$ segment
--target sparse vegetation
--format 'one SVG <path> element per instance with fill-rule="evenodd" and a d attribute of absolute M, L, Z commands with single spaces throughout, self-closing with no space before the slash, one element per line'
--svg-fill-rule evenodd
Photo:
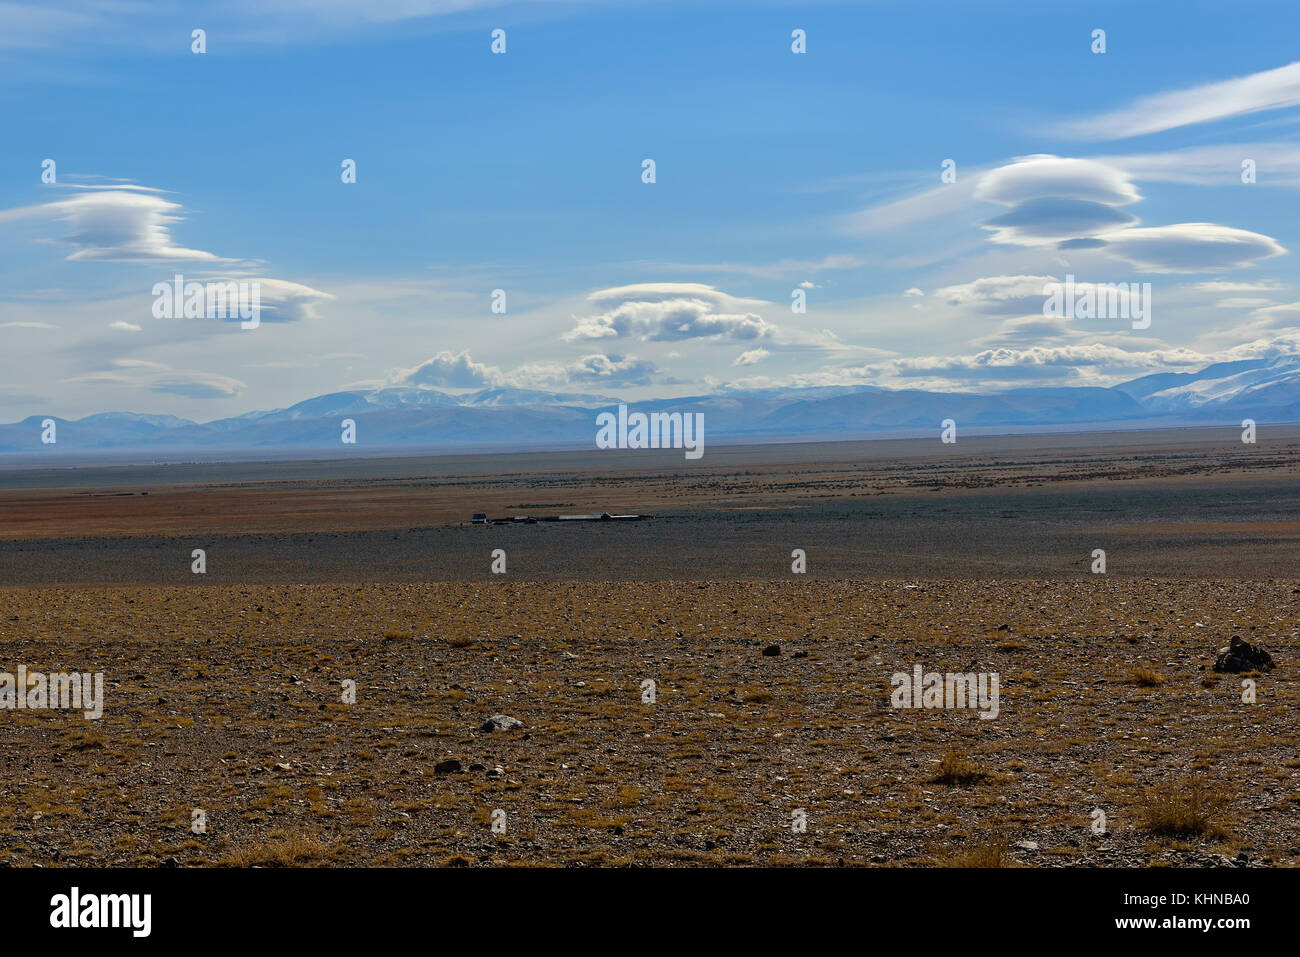
<path fill-rule="evenodd" d="M 1147 791 L 1139 806 L 1140 826 L 1149 833 L 1170 836 L 1220 836 L 1225 833 L 1223 816 L 1226 805 L 1224 798 L 1213 789 L 1202 775 L 1195 775 L 1183 781 L 1162 784 Z"/>
<path fill-rule="evenodd" d="M 1166 677 L 1147 666 L 1142 666 L 1130 670 L 1126 676 L 1126 682 L 1142 687 L 1156 687 L 1166 682 Z"/>
<path fill-rule="evenodd" d="M 1241 583 L 1025 582 L 950 581 L 903 592 L 888 583 L 807 581 L 693 582 L 540 583 L 4 589 L 0 639 L 31 661 L 90 661 L 105 671 L 105 709 L 98 722 L 64 712 L 6 711 L 0 761 L 19 772 L 0 776 L 0 864 L 152 867 L 172 857 L 183 866 L 496 866 L 561 864 L 887 866 L 1207 866 L 1246 849 L 1253 862 L 1300 863 L 1297 801 L 1300 683 L 1269 677 L 1263 707 L 1236 706 L 1236 679 L 1220 677 L 1213 693 L 1199 685 L 1211 659 L 1186 621 L 1245 617 Z M 1001 712 L 983 721 L 972 709 L 891 709 L 889 675 L 913 662 L 960 668 L 973 659 L 1001 670 Z M 1233 818 L 1212 799 L 1221 768 L 1236 788 L 1252 795 L 1249 844 L 1242 843 Z M 1255 583 L 1255 606 L 1280 619 L 1293 612 L 1292 583 Z M 1130 668 L 1156 665 L 1168 680 L 1154 693 L 1119 684 Z M 1197 792 L 1180 781 L 1148 794 L 1155 768 L 1184 769 L 1208 782 Z M 987 621 L 995 615 L 1018 631 L 997 636 L 1027 648 L 993 657 Z M 391 622 L 409 622 L 418 640 L 394 644 L 377 640 Z M 483 719 L 500 712 L 525 721 L 521 730 L 482 732 Z M 680 622 L 664 611 L 685 588 L 697 602 Z M 808 648 L 811 659 L 759 657 L 757 647 Z M 358 677 L 357 705 L 341 704 L 339 680 Z M 1091 837 L 1088 812 L 1105 808 L 1108 835 Z M 807 832 L 791 832 L 790 809 L 807 809 Z M 640 680 L 657 680 L 658 703 L 643 703 Z M 207 810 L 207 832 L 191 833 L 194 806 Z M 1023 851 L 1014 843 L 1027 834 L 1053 850 Z M 507 812 L 505 834 L 490 829 L 495 808 Z M 151 640 L 158 620 L 167 621 L 167 641 Z M 435 774 L 436 763 L 455 758 L 460 769 Z M 709 634 L 708 641 L 682 641 L 677 632 Z"/>
<path fill-rule="evenodd" d="M 929 779 L 927 783 L 935 783 L 948 785 L 967 786 L 989 780 L 992 776 L 987 770 L 953 751 L 947 751 L 940 762 L 938 772 L 935 776 Z"/>

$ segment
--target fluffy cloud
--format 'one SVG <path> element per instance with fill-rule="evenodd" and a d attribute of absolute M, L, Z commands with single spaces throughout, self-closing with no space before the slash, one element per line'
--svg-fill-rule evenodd
<path fill-rule="evenodd" d="M 944 287 L 935 291 L 934 295 L 953 305 L 975 305 L 1013 303 L 1021 303 L 1036 298 L 1041 301 L 1043 297 L 1043 286 L 1047 283 L 1058 281 L 1052 276 L 1025 275 L 984 277 L 967 283 Z"/>
<path fill-rule="evenodd" d="M 631 356 L 592 354 L 567 362 L 533 362 L 524 364 L 502 375 L 502 383 L 521 388 L 543 389 L 571 385 L 591 385 L 608 387 L 650 384 L 651 377 L 659 372 L 654 363 Z"/>
<path fill-rule="evenodd" d="M 733 366 L 747 366 L 756 364 L 769 356 L 770 352 L 762 347 L 742 352 L 732 363 Z"/>
<path fill-rule="evenodd" d="M 875 367 L 878 383 L 927 388 L 976 387 L 982 389 L 1015 384 L 1019 382 L 1107 385 L 1152 372 L 1172 369 L 1201 368 L 1215 360 L 1192 349 L 1172 348 L 1137 351 L 1095 342 L 1055 346 L 997 347 L 966 355 L 900 358 Z"/>
<path fill-rule="evenodd" d="M 412 369 L 399 371 L 396 375 L 396 381 L 408 385 L 435 388 L 474 389 L 494 386 L 500 381 L 500 370 L 474 361 L 466 350 L 455 354 L 448 351 L 443 351 Z"/>
<path fill-rule="evenodd" d="M 568 361 L 542 361 L 526 363 L 508 371 L 474 361 L 468 351 L 457 353 L 443 351 L 412 369 L 396 369 L 388 378 L 389 384 L 434 388 L 467 389 L 506 387 L 533 389 L 545 389 L 571 385 L 596 385 L 609 387 L 647 384 L 659 370 L 652 362 L 632 356 L 592 354 Z"/>
<path fill-rule="evenodd" d="M 568 366 L 569 381 L 580 381 L 626 384 L 647 384 L 651 375 L 657 372 L 656 366 L 648 360 L 640 360 L 633 356 L 609 356 L 601 354 L 593 354 L 579 358 Z"/>
<path fill-rule="evenodd" d="M 651 283 L 605 289 L 590 294 L 587 299 L 603 311 L 579 319 L 577 325 L 564 336 L 565 341 L 619 337 L 639 338 L 644 341 L 677 341 L 698 338 L 749 340 L 765 338 L 773 334 L 775 328 L 751 309 L 767 304 L 752 300 L 736 299 L 708 285 L 691 283 Z"/>

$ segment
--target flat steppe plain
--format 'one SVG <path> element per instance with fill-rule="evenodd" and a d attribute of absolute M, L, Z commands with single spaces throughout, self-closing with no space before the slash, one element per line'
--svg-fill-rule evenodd
<path fill-rule="evenodd" d="M 366 865 L 535 864 L 933 865 L 996 862 L 1054 866 L 1278 864 L 1300 863 L 1300 691 L 1293 660 L 1299 587 L 1292 583 L 1091 580 L 1041 581 L 471 583 L 62 588 L 0 591 L 0 646 L 9 669 L 103 671 L 106 685 L 103 718 L 62 711 L 0 712 L 0 859 L 13 865 L 306 864 Z M 999 673 L 999 712 L 890 708 L 890 676 L 924 670 Z M 1213 649 L 1235 632 L 1266 643 L 1283 664 L 1257 677 L 1256 703 L 1243 703 L 1239 677 L 1212 673 Z M 523 721 L 514 731 L 480 730 L 495 713 Z M 1199 809 L 1184 803 L 1198 780 L 1208 797 Z M 194 808 L 206 812 L 207 834 L 190 832 Z M 356 681 L 356 703 L 343 704 L 343 680 Z M 505 812 L 505 834 L 490 829 L 496 809 Z M 795 810 L 805 810 L 806 832 L 791 830 Z M 1104 812 L 1105 835 L 1093 833 L 1094 812 Z M 643 701 L 644 680 L 655 681 L 654 703 Z"/>
<path fill-rule="evenodd" d="M 1256 445 L 1242 445 L 1238 429 L 963 439 L 953 446 L 927 440 L 711 448 L 695 463 L 677 451 L 548 453 L 388 459 L 347 457 L 317 461 L 0 469 L 0 584 L 104 583 L 167 584 L 478 581 L 488 576 L 492 550 L 505 549 L 509 577 L 526 580 L 770 579 L 788 577 L 794 548 L 806 551 L 808 577 L 836 579 L 916 577 L 1035 578 L 1089 575 L 1094 548 L 1107 551 L 1107 574 L 1132 577 L 1253 578 L 1300 575 L 1300 426 L 1267 426 Z M 656 515 L 638 523 L 550 523 L 472 526 L 472 514 L 547 516 L 607 511 Z M 206 575 L 190 572 L 194 548 L 207 552 Z"/>
<path fill-rule="evenodd" d="M 1300 686 L 1296 679 L 1300 430 L 1273 430 L 1252 448 L 1233 431 L 972 440 L 953 446 L 895 443 L 712 449 L 703 462 L 595 455 L 214 465 L 0 472 L 0 670 L 103 672 L 106 703 L 99 721 L 71 711 L 0 710 L 0 862 L 15 865 L 614 865 L 618 864 L 1240 866 L 1300 864 Z M 892 674 L 925 671 L 999 674 L 999 711 L 890 708 Z M 1212 673 L 1214 652 L 1234 635 L 1264 644 L 1279 662 L 1244 703 L 1241 676 Z M 469 526 L 471 512 L 536 515 L 604 510 L 655 513 L 652 522 Z M 494 713 L 523 721 L 514 731 L 481 730 Z M 807 550 L 808 575 L 790 574 L 791 549 Z M 491 549 L 508 551 L 508 574 L 490 574 Z M 190 573 L 192 547 L 208 551 L 208 574 Z M 1107 550 L 1107 574 L 1089 572 L 1094 547 Z M 191 832 L 194 809 L 206 813 L 207 833 Z M 344 681 L 356 681 L 356 703 L 343 702 Z"/>

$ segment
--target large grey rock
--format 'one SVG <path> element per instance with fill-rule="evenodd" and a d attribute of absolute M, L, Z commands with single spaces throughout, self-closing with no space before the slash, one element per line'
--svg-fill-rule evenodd
<path fill-rule="evenodd" d="M 482 730 L 489 732 L 500 730 L 511 730 L 523 727 L 523 722 L 510 716 L 498 714 L 492 716 L 486 720 L 482 726 Z"/>

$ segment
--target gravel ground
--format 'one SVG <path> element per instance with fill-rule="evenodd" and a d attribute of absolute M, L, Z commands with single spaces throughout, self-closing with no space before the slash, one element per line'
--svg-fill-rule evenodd
<path fill-rule="evenodd" d="M 364 585 L 245 585 L 0 588 L 0 670 L 103 672 L 105 702 L 99 721 L 71 711 L 0 710 L 0 861 L 9 865 L 293 865 L 946 864 L 1268 866 L 1300 863 L 1300 690 L 1294 667 L 1300 582 L 1150 579 L 833 581 L 790 578 L 764 581 L 483 582 Z M 891 708 L 891 674 L 926 671 L 998 674 L 998 717 L 985 721 L 977 710 Z M 1244 704 L 1240 675 L 1213 674 L 1214 653 L 1234 635 L 1265 645 L 1279 665 L 1255 678 L 1257 701 Z M 498 713 L 523 722 L 513 730 L 481 730 Z M 344 703 L 344 680 L 356 681 L 355 703 Z M 206 831 L 194 833 L 194 809 L 204 812 Z"/>

